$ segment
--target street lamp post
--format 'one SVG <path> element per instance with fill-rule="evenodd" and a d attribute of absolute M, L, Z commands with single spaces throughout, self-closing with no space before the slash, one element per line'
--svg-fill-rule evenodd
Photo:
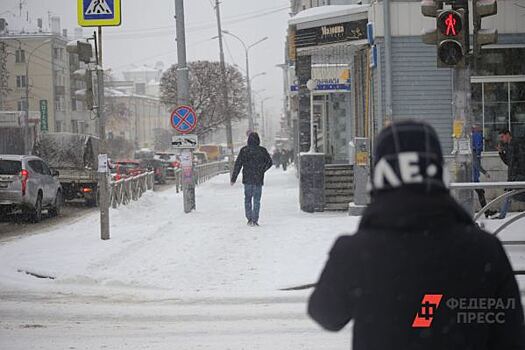
<path fill-rule="evenodd" d="M 266 129 L 264 111 L 264 102 L 272 98 L 270 97 L 266 97 L 260 101 L 261 103 L 261 126 L 262 124 L 261 130 L 262 138 L 265 138 L 266 136 Z"/>
<path fill-rule="evenodd" d="M 242 39 L 236 35 L 228 31 L 224 30 L 222 32 L 235 38 L 241 43 L 245 51 L 246 69 L 246 73 L 248 101 L 249 128 L 252 132 L 254 129 L 254 122 L 252 105 L 251 90 L 251 84 L 249 72 L 249 51 L 251 48 L 268 39 L 268 37 L 265 37 L 247 46 Z"/>
<path fill-rule="evenodd" d="M 30 154 L 30 145 L 29 138 L 30 140 L 29 117 L 29 66 L 30 60 L 34 52 L 38 49 L 51 41 L 51 39 L 47 39 L 39 45 L 32 50 L 27 57 L 25 67 L 25 104 L 24 108 L 25 112 L 24 121 L 24 146 L 25 154 Z"/>

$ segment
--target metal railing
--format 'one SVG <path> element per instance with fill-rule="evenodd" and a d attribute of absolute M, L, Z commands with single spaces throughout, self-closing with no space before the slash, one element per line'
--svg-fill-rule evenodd
<path fill-rule="evenodd" d="M 228 161 L 217 161 L 195 166 L 194 169 L 194 183 L 197 185 L 201 184 L 207 181 L 215 176 L 229 172 L 229 166 Z M 182 190 L 182 169 L 176 169 L 173 174 L 174 175 L 167 176 L 167 179 L 174 184 L 177 194 Z"/>
<path fill-rule="evenodd" d="M 474 216 L 474 221 L 477 221 L 486 211 L 505 200 L 518 194 L 525 193 L 525 182 L 484 182 L 482 183 L 451 183 L 449 187 L 453 190 L 461 190 L 492 189 L 499 189 L 506 190 L 505 192 L 488 203 L 477 213 Z M 497 235 L 505 229 L 525 217 L 525 211 L 511 218 L 499 226 L 492 234 Z M 502 245 L 525 245 L 525 241 L 502 241 Z M 513 272 L 517 275 L 525 275 L 525 270 L 516 270 Z"/>
<path fill-rule="evenodd" d="M 148 190 L 153 190 L 154 182 L 154 172 L 149 172 L 116 181 L 110 183 L 110 204 L 114 209 L 121 205 L 128 205 L 132 200 L 136 201 Z M 197 185 L 205 182 L 215 176 L 229 172 L 228 161 L 219 161 L 202 164 L 194 167 L 194 183 Z M 166 178 L 173 181 L 178 194 L 182 189 L 182 169 L 176 169 L 173 175 Z"/>
<path fill-rule="evenodd" d="M 154 184 L 154 172 L 147 172 L 136 176 L 123 179 L 110 183 L 110 205 L 114 208 L 116 208 L 120 205 L 128 205 L 132 200 L 136 201 L 148 190 L 153 190 Z"/>
<path fill-rule="evenodd" d="M 217 161 L 195 166 L 194 169 L 194 183 L 197 185 L 201 184 L 215 176 L 229 172 L 229 166 L 228 161 Z"/>
<path fill-rule="evenodd" d="M 176 189 L 176 192 L 179 193 L 182 189 L 182 170 L 180 169 L 175 169 L 172 176 L 171 174 L 166 176 L 167 179 L 172 183 L 173 183 Z"/>
<path fill-rule="evenodd" d="M 449 187 L 453 190 L 457 190 L 496 189 L 508 190 L 499 196 L 485 205 L 478 213 L 474 215 L 474 221 L 477 221 L 486 211 L 505 200 L 518 194 L 525 193 L 525 182 L 485 182 L 481 183 L 451 183 Z M 512 218 L 503 224 L 492 233 L 495 235 L 499 234 L 504 229 L 524 217 L 525 217 L 525 213 L 520 213 L 520 214 Z"/>

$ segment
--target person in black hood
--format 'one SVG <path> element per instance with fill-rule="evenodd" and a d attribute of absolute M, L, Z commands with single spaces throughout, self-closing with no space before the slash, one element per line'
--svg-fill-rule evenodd
<path fill-rule="evenodd" d="M 243 178 L 245 201 L 245 213 L 249 226 L 258 226 L 260 207 L 260 202 L 262 194 L 262 187 L 264 184 L 264 175 L 267 170 L 271 168 L 272 164 L 272 160 L 268 152 L 264 147 L 260 146 L 260 138 L 256 132 L 251 132 L 248 137 L 247 145 L 242 148 L 237 157 L 231 179 L 231 185 L 234 185 L 242 167 L 243 171 Z"/>
<path fill-rule="evenodd" d="M 353 350 L 454 350 L 525 349 L 525 333 L 524 318 L 519 289 L 510 264 L 502 245 L 496 237 L 481 230 L 459 204 L 451 197 L 443 179 L 443 159 L 440 144 L 435 132 L 429 125 L 419 122 L 407 121 L 392 124 L 381 132 L 376 142 L 371 183 L 371 203 L 364 212 L 356 234 L 338 238 L 330 252 L 328 260 L 308 303 L 308 314 L 324 328 L 331 331 L 339 331 L 353 319 Z"/>

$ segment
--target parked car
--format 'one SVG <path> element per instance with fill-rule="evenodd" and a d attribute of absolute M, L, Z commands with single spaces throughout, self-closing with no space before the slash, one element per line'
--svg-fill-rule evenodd
<path fill-rule="evenodd" d="M 37 139 L 33 147 L 32 154 L 41 158 L 51 167 L 60 172 L 59 180 L 62 186 L 64 199 L 69 200 L 81 199 L 89 206 L 93 207 L 97 206 L 99 196 L 97 166 L 98 168 L 99 138 L 90 135 L 69 133 L 42 133 Z"/>
<path fill-rule="evenodd" d="M 121 179 L 130 177 L 138 175 L 144 172 L 145 170 L 141 165 L 139 161 L 135 160 L 119 160 L 113 163 L 112 162 L 112 167 L 111 172 L 113 180 L 117 181 Z"/>
<path fill-rule="evenodd" d="M 49 214 L 53 216 L 59 215 L 63 202 L 63 190 L 58 178 L 59 172 L 55 170 L 51 170 L 45 162 L 40 158 L 35 156 L 17 155 L 0 155 L 0 215 L 5 215 L 13 212 L 20 211 L 27 215 L 31 222 L 39 222 L 42 218 L 42 210 L 47 209 Z"/>
<path fill-rule="evenodd" d="M 208 162 L 208 158 L 206 153 L 205 152 L 195 151 L 193 153 L 193 159 L 194 165 L 199 165 L 204 164 Z"/>
<path fill-rule="evenodd" d="M 166 167 L 162 160 L 154 159 L 142 159 L 140 162 L 140 166 L 145 169 L 149 171 L 153 171 L 154 175 L 155 183 L 161 184 L 165 184 L 166 182 Z"/>
<path fill-rule="evenodd" d="M 176 170 L 180 168 L 181 167 L 180 160 L 177 155 L 173 153 L 163 152 L 156 152 L 154 158 L 163 161 L 166 169 L 166 176 L 170 177 L 174 177 L 175 175 Z"/>

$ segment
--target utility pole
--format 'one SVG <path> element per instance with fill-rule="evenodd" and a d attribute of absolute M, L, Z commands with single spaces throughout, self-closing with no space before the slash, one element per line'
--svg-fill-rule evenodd
<path fill-rule="evenodd" d="M 98 124 L 99 130 L 98 130 L 102 148 L 100 154 L 106 154 L 105 119 L 104 106 L 105 102 L 104 95 L 104 78 L 102 46 L 102 27 L 99 25 L 96 44 L 97 52 L 97 66 L 96 70 L 97 76 L 98 101 L 97 102 L 98 106 L 97 110 Z M 99 183 L 98 187 L 99 191 L 99 198 L 100 218 L 101 240 L 110 240 L 109 217 L 109 197 L 107 172 L 99 172 Z"/>
<path fill-rule="evenodd" d="M 226 119 L 226 127 L 227 145 L 230 152 L 229 163 L 230 163 L 229 170 L 230 168 L 230 173 L 233 172 L 234 154 L 233 141 L 232 128 L 231 117 L 229 113 L 228 100 L 228 85 L 227 81 L 223 45 L 223 34 L 221 26 L 220 8 L 220 4 L 219 0 L 215 0 L 215 5 L 217 20 L 218 35 L 220 54 L 220 65 L 222 85 L 223 86 L 222 91 L 223 102 L 222 107 L 222 112 Z"/>
<path fill-rule="evenodd" d="M 265 37 L 249 45 L 248 45 L 238 36 L 229 31 L 223 30 L 222 29 L 222 33 L 229 35 L 238 40 L 242 45 L 245 51 L 246 79 L 247 83 L 248 103 L 249 131 L 255 131 L 254 118 L 253 111 L 252 102 L 251 81 L 254 80 L 250 78 L 249 59 L 249 50 L 253 47 L 259 44 L 268 39 L 268 37 Z M 254 77 L 261 75 L 265 75 L 267 73 L 262 73 L 264 74 L 259 74 Z"/>
<path fill-rule="evenodd" d="M 266 125 L 264 109 L 264 102 L 272 98 L 268 97 L 267 97 L 262 99 L 261 100 L 261 135 L 264 140 L 266 136 Z"/>
<path fill-rule="evenodd" d="M 469 65 L 465 67 L 457 67 L 453 69 L 453 101 L 454 133 L 455 137 L 453 153 L 455 161 L 455 173 L 456 181 L 463 182 L 472 182 L 472 152 L 470 131 L 472 126 L 471 100 L 471 88 L 470 79 L 471 73 Z M 469 190 L 457 190 L 457 201 L 471 214 L 473 214 L 473 191 Z"/>
<path fill-rule="evenodd" d="M 184 5 L 183 0 L 175 0 L 176 35 L 177 37 L 177 53 L 178 57 L 177 74 L 177 104 L 180 106 L 189 104 L 189 78 L 186 54 L 185 32 L 184 9 Z M 195 186 L 193 180 L 193 167 L 192 169 L 192 175 L 187 177 L 192 181 L 183 180 L 183 194 L 184 210 L 186 214 L 196 209 L 195 190 Z M 191 150 L 185 148 L 182 152 L 182 159 L 188 159 L 192 162 L 193 158 L 193 154 Z"/>
<path fill-rule="evenodd" d="M 248 99 L 248 103 L 249 123 L 249 129 L 251 132 L 255 131 L 255 127 L 253 111 L 252 105 L 251 90 L 250 76 L 249 69 L 249 52 L 246 48 L 246 73 L 247 81 Z"/>

